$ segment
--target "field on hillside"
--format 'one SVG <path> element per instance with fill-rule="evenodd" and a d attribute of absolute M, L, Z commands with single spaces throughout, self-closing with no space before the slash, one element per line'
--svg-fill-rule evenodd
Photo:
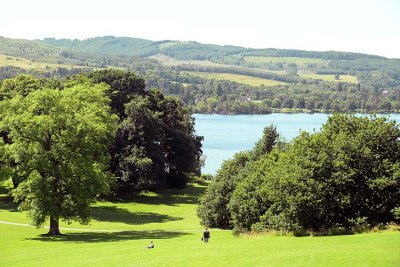
<path fill-rule="evenodd" d="M 71 67 L 71 66 L 59 64 L 45 63 L 34 61 L 27 59 L 10 56 L 2 54 L 0 54 L 0 66 L 10 66 L 19 67 L 23 69 L 30 70 L 44 71 L 57 68 L 58 67 Z"/>
<path fill-rule="evenodd" d="M 165 56 L 166 55 L 156 54 L 158 55 L 151 56 L 148 58 L 154 59 L 163 64 L 169 66 L 175 66 L 184 65 L 191 64 L 189 65 L 208 66 L 226 66 L 224 65 L 212 62 L 208 60 L 179 60 L 173 57 Z"/>
<path fill-rule="evenodd" d="M 239 83 L 246 84 L 252 86 L 262 86 L 260 85 L 268 86 L 273 86 L 286 84 L 286 83 L 278 81 L 266 79 L 255 77 L 243 75 L 226 73 L 222 73 L 202 72 L 195 72 L 191 71 L 191 72 L 188 71 L 189 74 L 201 77 L 210 79 L 225 80 L 233 81 Z"/>
<path fill-rule="evenodd" d="M 335 75 L 331 75 L 315 74 L 299 74 L 300 77 L 311 79 L 320 79 L 325 81 L 336 82 L 359 83 L 358 82 L 358 80 L 356 76 L 348 75 L 340 75 L 338 80 L 335 79 Z"/>
<path fill-rule="evenodd" d="M 308 237 L 248 236 L 234 237 L 231 232 L 212 229 L 210 242 L 206 245 L 200 241 L 202 229 L 195 214 L 197 197 L 205 190 L 205 185 L 193 184 L 184 189 L 165 191 L 161 193 L 144 194 L 129 202 L 98 202 L 93 207 L 94 219 L 89 227 L 76 224 L 61 226 L 76 228 L 72 230 L 61 229 L 64 235 L 57 237 L 49 237 L 41 234 L 48 232 L 46 228 L 37 229 L 29 226 L 7 224 L 4 222 L 29 223 L 26 213 L 17 212 L 15 203 L 1 191 L 0 200 L 0 266 L 396 266 L 400 260 L 400 231 L 329 237 Z M 149 250 L 144 248 L 152 239 L 156 248 Z"/>
<path fill-rule="evenodd" d="M 301 65 L 310 64 L 308 63 L 324 64 L 328 62 L 323 59 L 317 58 L 311 58 L 291 57 L 274 57 L 254 56 L 246 56 L 248 57 L 244 57 L 244 60 L 248 62 L 255 63 L 263 64 L 264 63 L 279 63 L 277 62 L 286 63 L 295 63 Z"/>

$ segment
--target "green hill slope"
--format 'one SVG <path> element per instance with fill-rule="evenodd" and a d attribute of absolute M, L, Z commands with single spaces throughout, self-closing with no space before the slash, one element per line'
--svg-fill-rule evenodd
<path fill-rule="evenodd" d="M 61 48 L 66 48 L 88 53 L 118 55 L 133 55 L 150 56 L 159 53 L 182 60 L 194 60 L 221 59 L 225 57 L 234 56 L 247 57 L 251 56 L 268 57 L 288 57 L 311 58 L 317 58 L 327 60 L 352 60 L 361 58 L 384 59 L 383 57 L 358 53 L 331 51 L 320 52 L 318 51 L 310 51 L 290 49 L 278 49 L 274 48 L 258 49 L 246 48 L 238 46 L 226 45 L 204 44 L 193 41 L 153 41 L 139 38 L 123 37 L 105 36 L 79 40 L 45 38 L 42 43 Z"/>
<path fill-rule="evenodd" d="M 150 56 L 158 53 L 159 49 L 159 44 L 164 42 L 154 42 L 149 40 L 136 38 L 106 36 L 104 37 L 99 37 L 82 40 L 76 40 L 62 39 L 58 40 L 53 38 L 47 38 L 43 40 L 43 43 L 53 46 L 61 48 L 74 50 L 86 53 L 100 54 L 119 55 L 133 55 Z"/>
<path fill-rule="evenodd" d="M 40 41 L 33 41 L 21 39 L 15 39 L 0 37 L 0 53 L 15 56 L 19 56 L 27 58 L 39 58 L 55 56 L 59 53 L 60 49 L 53 46 L 48 45 Z"/>

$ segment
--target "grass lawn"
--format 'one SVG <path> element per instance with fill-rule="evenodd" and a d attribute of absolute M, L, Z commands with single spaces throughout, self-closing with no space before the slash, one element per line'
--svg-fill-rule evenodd
<path fill-rule="evenodd" d="M 212 79 L 223 80 L 227 80 L 252 86 L 262 86 L 260 85 L 269 86 L 282 85 L 287 83 L 278 81 L 266 79 L 255 77 L 243 75 L 233 74 L 227 73 L 223 73 L 201 72 L 195 72 L 191 71 L 186 73 L 190 73 L 189 74 L 205 78 Z"/>
<path fill-rule="evenodd" d="M 325 81 L 338 82 L 357 83 L 358 83 L 358 81 L 357 77 L 350 75 L 340 75 L 338 80 L 335 79 L 335 75 L 331 75 L 315 74 L 300 74 L 300 77 L 311 79 L 320 79 Z"/>
<path fill-rule="evenodd" d="M 0 223 L 0 266 L 177 266 L 397 266 L 400 261 L 400 231 L 329 237 L 305 237 L 249 236 L 233 237 L 230 231 L 211 229 L 211 238 L 209 244 L 203 244 L 200 240 L 202 229 L 195 214 L 196 200 L 206 187 L 199 184 L 191 184 L 187 189 L 171 190 L 160 193 L 145 194 L 129 202 L 98 202 L 92 207 L 94 218 L 90 226 L 71 225 L 66 227 L 83 228 L 79 230 L 62 230 L 63 235 L 59 237 L 49 237 L 41 235 L 48 230 Z M 5 194 L 0 194 L 0 221 L 24 223 L 30 222 L 26 214 L 15 211 L 16 207 Z M 156 247 L 151 250 L 144 249 L 152 239 Z M 93 229 L 110 230 L 102 232 L 94 232 Z"/>

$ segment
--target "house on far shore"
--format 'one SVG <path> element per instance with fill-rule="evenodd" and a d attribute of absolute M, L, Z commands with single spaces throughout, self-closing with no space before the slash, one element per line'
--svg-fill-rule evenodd
<path fill-rule="evenodd" d="M 382 96 L 387 97 L 389 95 L 390 95 L 391 92 L 389 90 L 386 90 L 382 91 Z"/>

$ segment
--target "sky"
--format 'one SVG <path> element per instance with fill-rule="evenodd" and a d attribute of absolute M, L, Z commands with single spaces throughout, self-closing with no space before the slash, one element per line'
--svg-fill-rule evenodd
<path fill-rule="evenodd" d="M 224 45 L 235 45 L 253 48 L 281 48 L 323 51 L 330 50 L 367 53 L 400 59 L 400 0 L 279 0 L 275 1 L 265 0 L 157 0 L 107 0 L 0 0 L 0 36 L 11 38 L 40 39 L 47 37 L 81 39 L 107 35 L 142 38 L 153 40 L 167 40 L 194 41 Z"/>

